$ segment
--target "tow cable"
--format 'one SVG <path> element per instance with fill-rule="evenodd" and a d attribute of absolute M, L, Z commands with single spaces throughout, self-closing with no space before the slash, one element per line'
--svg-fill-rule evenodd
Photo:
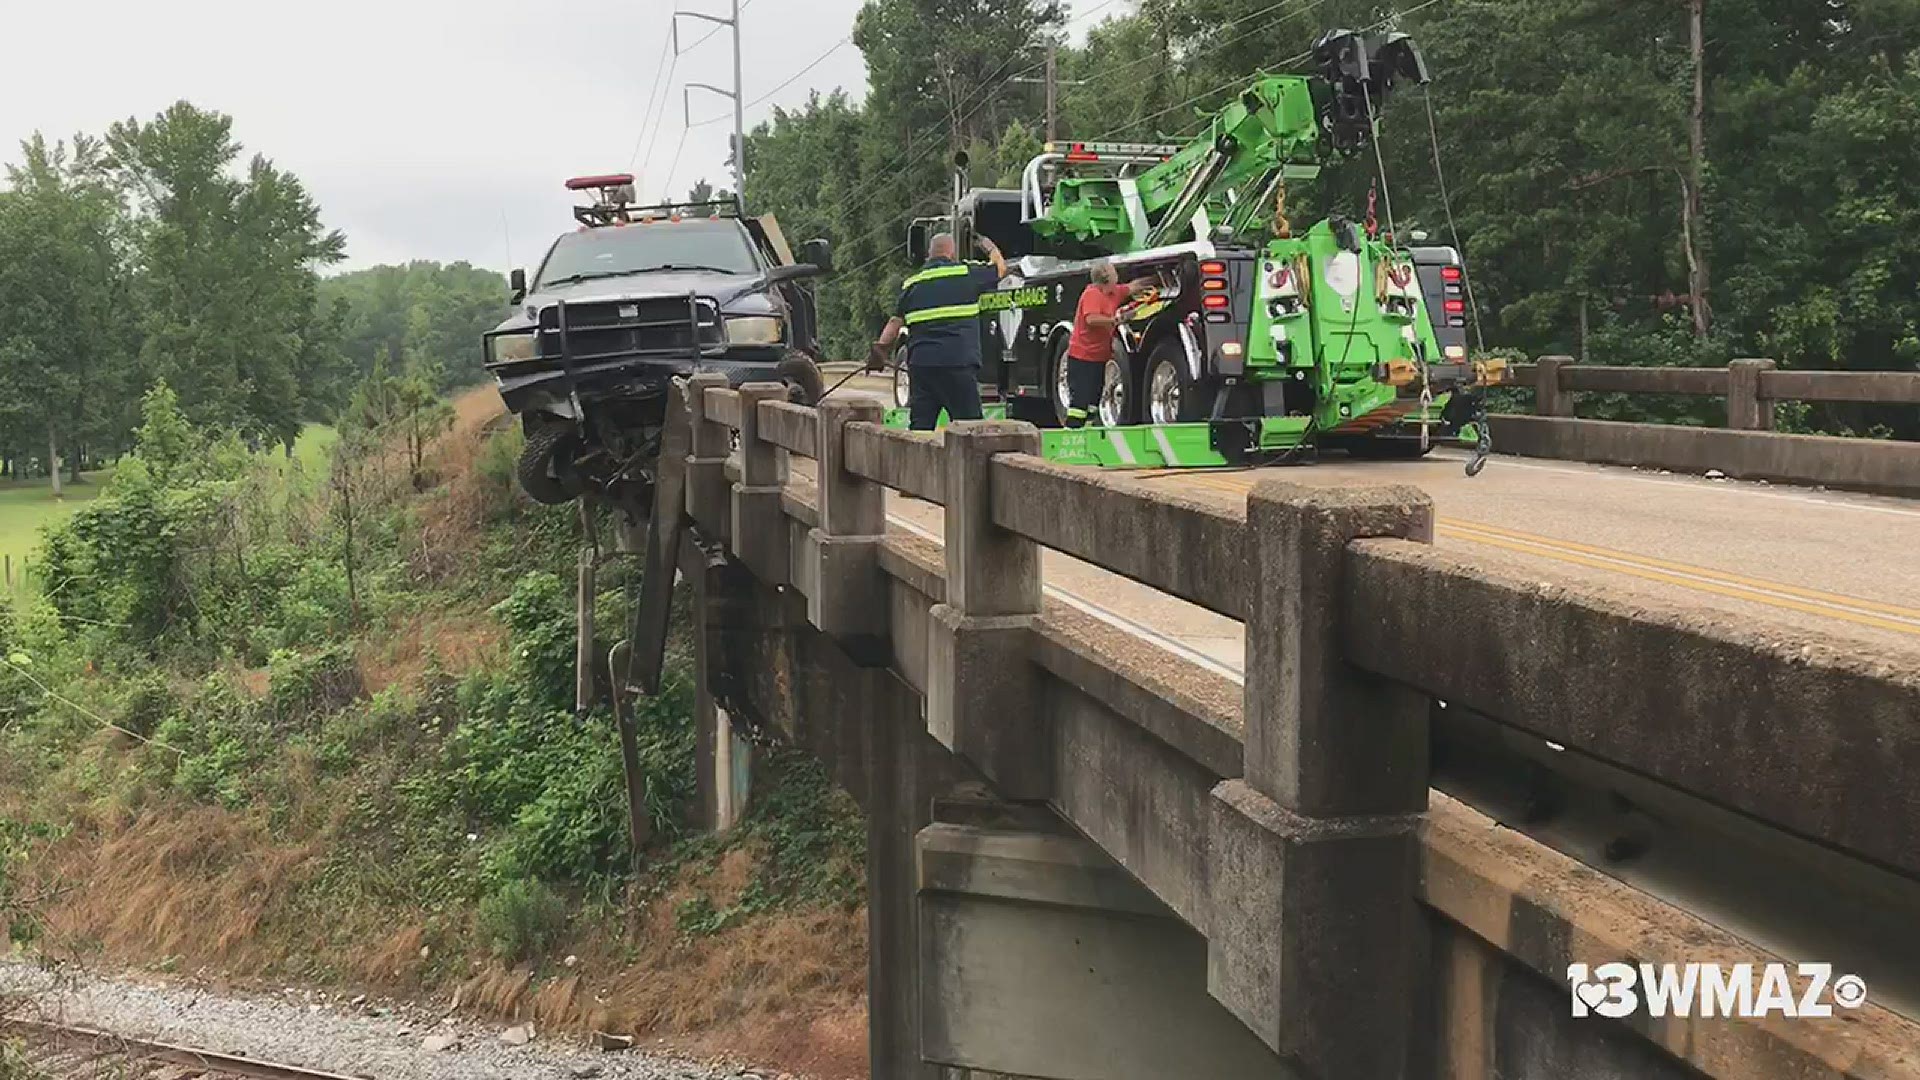
<path fill-rule="evenodd" d="M 857 376 L 869 372 L 865 366 L 860 366 L 855 368 L 823 393 L 820 400 L 824 400 Z"/>

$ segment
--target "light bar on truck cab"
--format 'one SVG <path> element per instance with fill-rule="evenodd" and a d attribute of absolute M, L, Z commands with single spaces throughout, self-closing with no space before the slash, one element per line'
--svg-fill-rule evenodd
<path fill-rule="evenodd" d="M 565 183 L 567 190 L 576 191 L 621 186 L 633 184 L 636 178 L 630 174 L 608 174 L 570 178 Z"/>

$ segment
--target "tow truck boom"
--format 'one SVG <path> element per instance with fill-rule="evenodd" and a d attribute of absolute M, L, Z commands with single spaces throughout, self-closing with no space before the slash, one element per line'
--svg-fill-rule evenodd
<path fill-rule="evenodd" d="M 1208 120 L 1208 129 L 1137 175 L 1060 177 L 1046 210 L 1029 204 L 1030 223 L 1038 235 L 1093 243 L 1116 254 L 1168 243 L 1201 209 L 1231 237 L 1246 231 L 1271 203 L 1276 186 L 1284 180 L 1316 178 L 1328 152 L 1348 157 L 1370 146 L 1374 118 L 1394 85 L 1406 79 L 1423 85 L 1430 80 L 1423 57 L 1409 36 L 1397 33 L 1371 38 L 1349 31 L 1333 31 L 1323 36 L 1312 51 L 1320 70 L 1318 76 L 1262 75 Z M 1065 155 L 1063 163 L 1099 159 L 1084 153 Z"/>

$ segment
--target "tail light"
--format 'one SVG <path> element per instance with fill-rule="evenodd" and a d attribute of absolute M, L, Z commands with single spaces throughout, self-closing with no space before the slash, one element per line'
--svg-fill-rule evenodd
<path fill-rule="evenodd" d="M 1216 292 L 1203 297 L 1202 303 L 1203 307 L 1210 311 L 1222 311 L 1228 308 L 1230 304 L 1230 298 Z"/>
<path fill-rule="evenodd" d="M 1446 266 L 1441 269 L 1442 280 L 1447 283 L 1452 284 L 1460 283 L 1463 279 L 1463 269 L 1458 266 Z"/>
<path fill-rule="evenodd" d="M 1465 310 L 1465 300 L 1449 298 L 1444 301 L 1444 310 L 1448 315 L 1464 314 Z"/>

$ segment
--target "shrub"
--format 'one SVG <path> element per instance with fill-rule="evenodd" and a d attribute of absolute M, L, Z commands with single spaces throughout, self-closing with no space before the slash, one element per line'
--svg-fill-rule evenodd
<path fill-rule="evenodd" d="M 150 736 L 164 720 L 179 708 L 179 698 L 158 671 L 146 671 L 127 682 L 116 722 L 123 728 L 141 736 Z"/>
<path fill-rule="evenodd" d="M 273 654 L 269 661 L 269 698 L 276 719 L 283 723 L 297 723 L 341 708 L 359 696 L 362 687 L 351 646 L 337 643 L 312 653 L 303 654 L 282 650 Z"/>
<path fill-rule="evenodd" d="M 503 883 L 480 903 L 478 913 L 480 931 L 501 958 L 511 964 L 535 957 L 551 947 L 565 927 L 567 903 L 545 883 L 536 880 L 518 879 Z"/>

